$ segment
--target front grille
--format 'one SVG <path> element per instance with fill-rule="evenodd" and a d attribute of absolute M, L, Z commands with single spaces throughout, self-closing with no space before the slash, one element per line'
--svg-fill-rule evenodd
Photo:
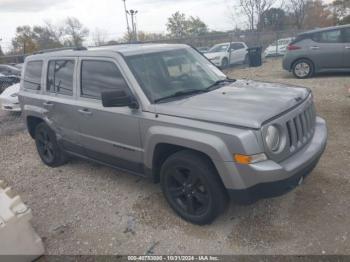
<path fill-rule="evenodd" d="M 312 103 L 307 107 L 303 111 L 291 119 L 286 122 L 287 131 L 289 140 L 289 148 L 290 152 L 293 152 L 307 143 L 312 137 L 314 133 L 315 129 L 316 114 L 315 109 Z"/>

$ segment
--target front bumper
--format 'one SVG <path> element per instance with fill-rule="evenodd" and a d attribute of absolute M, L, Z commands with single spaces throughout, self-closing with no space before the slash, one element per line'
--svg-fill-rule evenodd
<path fill-rule="evenodd" d="M 21 109 L 19 104 L 1 104 L 1 109 L 5 111 L 14 112 L 21 112 Z"/>
<path fill-rule="evenodd" d="M 317 164 L 325 149 L 327 140 L 327 129 L 325 121 L 317 116 L 314 136 L 308 144 L 298 152 L 287 159 L 279 163 L 270 160 L 250 165 L 240 165 L 230 162 L 231 163 L 226 162 L 226 166 L 231 174 L 237 174 L 230 176 L 232 181 L 226 181 L 233 186 L 228 188 L 226 182 L 225 184 L 229 193 L 233 199 L 240 203 L 250 203 L 262 198 L 277 196 L 289 191 L 298 185 L 300 178 L 305 177 L 310 173 Z"/>
<path fill-rule="evenodd" d="M 213 64 L 217 66 L 221 66 L 221 62 L 220 59 L 216 60 L 211 60 L 209 59 Z"/>
<path fill-rule="evenodd" d="M 19 105 L 18 99 L 13 99 L 1 98 L 0 101 L 1 109 L 5 111 L 16 112 L 21 112 L 20 103 Z"/>

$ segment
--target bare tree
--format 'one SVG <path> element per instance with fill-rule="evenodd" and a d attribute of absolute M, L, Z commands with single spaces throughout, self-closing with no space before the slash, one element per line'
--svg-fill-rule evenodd
<path fill-rule="evenodd" d="M 289 8 L 291 11 L 292 15 L 294 19 L 295 27 L 296 25 L 297 29 L 301 29 L 303 28 L 306 15 L 307 11 L 307 4 L 308 0 L 290 0 L 290 3 Z"/>
<path fill-rule="evenodd" d="M 249 26 L 249 29 L 253 31 L 255 29 L 255 25 L 256 21 L 255 20 L 256 16 L 255 1 L 256 0 L 240 0 L 240 5 L 243 11 L 247 17 Z"/>
<path fill-rule="evenodd" d="M 100 46 L 106 44 L 107 36 L 107 32 L 105 30 L 98 28 L 96 28 L 93 34 L 93 39 L 94 43 L 96 46 Z"/>
<path fill-rule="evenodd" d="M 82 46 L 83 42 L 88 35 L 89 34 L 89 30 L 83 26 L 83 24 L 76 18 L 72 17 L 68 17 L 65 21 L 64 30 L 65 36 L 66 34 L 67 40 L 65 41 L 65 45 L 72 46 Z"/>
<path fill-rule="evenodd" d="M 247 17 L 250 30 L 255 30 L 257 25 L 265 12 L 271 8 L 277 1 L 278 0 L 240 0 L 240 6 Z"/>
<path fill-rule="evenodd" d="M 62 38 L 64 34 L 64 27 L 62 26 L 57 25 L 53 24 L 50 20 L 46 20 L 45 22 L 44 20 L 44 26 L 46 29 L 54 39 L 56 43 L 57 42 L 61 42 Z"/>

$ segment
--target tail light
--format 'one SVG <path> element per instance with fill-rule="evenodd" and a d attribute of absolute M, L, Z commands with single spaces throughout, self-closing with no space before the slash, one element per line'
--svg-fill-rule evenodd
<path fill-rule="evenodd" d="M 291 51 L 298 50 L 302 48 L 296 45 L 291 44 L 289 45 L 288 46 L 288 50 Z"/>

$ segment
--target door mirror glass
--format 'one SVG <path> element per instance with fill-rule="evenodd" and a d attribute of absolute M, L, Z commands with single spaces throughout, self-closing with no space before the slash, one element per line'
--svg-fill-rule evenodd
<path fill-rule="evenodd" d="M 138 104 L 137 103 L 133 98 L 133 97 L 128 94 L 125 90 L 107 90 L 109 91 L 105 91 L 101 92 L 102 103 L 104 107 L 123 107 L 128 106 L 132 108 L 138 108 Z"/>

